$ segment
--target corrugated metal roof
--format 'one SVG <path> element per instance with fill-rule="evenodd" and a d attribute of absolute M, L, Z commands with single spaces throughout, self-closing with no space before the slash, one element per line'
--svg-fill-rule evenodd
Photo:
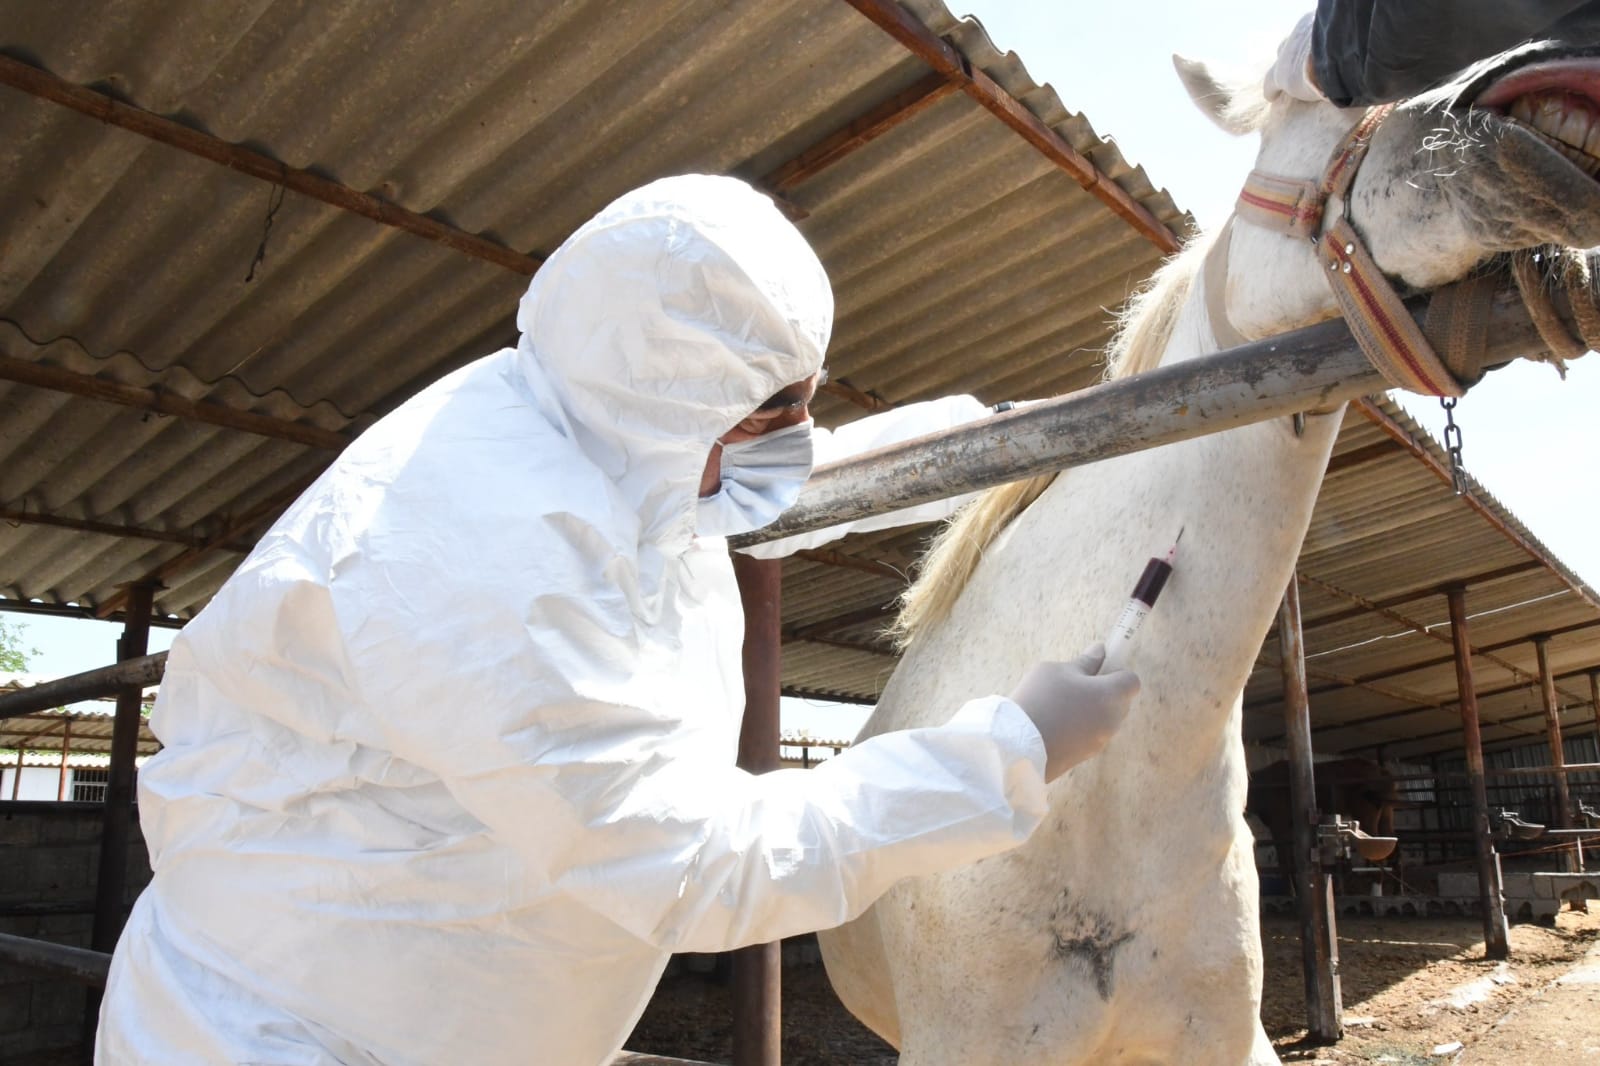
<path fill-rule="evenodd" d="M 927 84 L 930 66 L 847 3 L 828 0 L 729 5 L 716 0 L 404 3 L 367 0 L 98 2 L 72 8 L 10 4 L 0 11 L 0 53 L 359 191 L 537 257 L 619 192 L 660 175 L 699 169 L 760 179 Z M 521 275 L 291 191 L 275 205 L 275 186 L 7 87 L 0 131 L 15 163 L 0 175 L 0 356 L 329 430 L 353 431 L 431 379 L 510 340 Z M 1160 260 L 1159 249 L 968 94 L 952 92 L 782 193 L 834 280 L 838 313 L 830 364 L 835 381 L 896 403 L 969 390 L 990 401 L 1063 392 L 1094 380 L 1114 309 Z M 1538 722 L 1527 717 L 1528 633 L 1547 629 L 1558 674 L 1600 662 L 1595 609 L 1504 531 L 1521 528 L 1491 498 L 1476 512 L 1366 417 L 1349 416 L 1301 561 L 1319 749 L 1388 745 L 1413 754 L 1456 745 L 1449 649 L 1410 624 L 1440 632 L 1439 583 L 1489 575 L 1470 592 L 1476 645 L 1507 645 L 1479 663 L 1486 739 L 1511 739 Z M 126 583 L 166 566 L 158 610 L 184 619 L 205 603 L 273 512 L 328 460 L 330 451 L 0 380 L 0 598 L 91 611 Z M 896 662 L 876 634 L 902 581 L 871 561 L 909 569 L 927 530 L 863 536 L 785 565 L 785 686 L 792 692 L 870 700 Z M 938 0 L 902 3 L 931 38 L 943 37 L 1159 221 L 1186 235 L 1190 220 L 1078 114 Z M 1279 732 L 1270 654 L 1245 694 L 1252 740 Z M 815 408 L 823 425 L 860 415 L 838 389 Z M 1396 408 L 1379 407 L 1410 434 L 1418 431 Z"/>
<path fill-rule="evenodd" d="M 108 755 L 111 750 L 113 717 L 106 715 L 51 711 L 0 720 L 0 751 L 59 752 L 65 747 L 71 753 Z M 160 743 L 151 731 L 147 720 L 142 720 L 137 750 L 141 757 L 160 751 Z M 0 763 L 10 761 L 6 756 L 0 756 Z"/>
<path fill-rule="evenodd" d="M 1457 497 L 1435 469 L 1447 467 L 1449 459 L 1437 443 L 1396 405 L 1383 399 L 1372 406 L 1432 460 L 1432 466 L 1401 445 L 1379 424 L 1354 408 L 1347 415 L 1298 564 L 1315 746 L 1326 751 L 1379 750 L 1393 757 L 1413 758 L 1462 747 L 1449 613 L 1443 589 L 1464 583 L 1473 672 L 1485 745 L 1544 735 L 1543 702 L 1533 635 L 1550 634 L 1547 649 L 1566 728 L 1589 732 L 1597 725 L 1585 671 L 1600 668 L 1600 597 L 1562 564 L 1481 485 L 1469 478 L 1469 496 Z M 1275 640 L 1269 640 L 1245 693 L 1247 739 L 1274 739 L 1282 735 L 1281 678 Z"/>
<path fill-rule="evenodd" d="M 212 4 L 208 2 L 83 4 L 66 17 L 47 7 L 11 4 L 0 17 L 0 49 L 75 84 L 105 87 L 123 99 L 460 227 L 533 253 L 546 252 L 614 195 L 662 174 L 699 170 L 758 178 L 928 75 L 928 66 L 840 0 L 730 5 L 713 0 L 637 3 L 460 3 L 438 9 L 379 2 Z M 245 280 L 263 236 L 274 186 L 8 88 L 0 128 L 15 162 L 0 177 L 0 352 L 16 358 L 333 429 L 356 427 L 444 372 L 509 341 L 523 277 L 290 192 L 275 213 L 253 282 Z M 839 293 L 832 374 L 897 403 L 973 386 L 998 396 L 1053 392 L 1085 381 L 1108 334 L 1108 313 L 1156 264 L 1161 252 L 972 99 L 957 92 L 786 192 Z M 28 514 L 129 526 L 172 537 L 214 538 L 234 517 L 313 474 L 328 456 L 311 448 L 0 382 L 0 504 L 19 524 L 0 525 L 0 595 L 90 607 L 183 549 L 177 544 L 64 530 L 17 518 Z M 1173 202 L 970 23 L 927 1 L 907 6 L 937 34 L 949 34 L 979 68 L 1019 95 L 1163 222 L 1188 226 Z M 238 560 L 225 550 L 168 579 L 157 610 L 191 617 Z M 817 409 L 823 423 L 846 421 L 860 411 L 832 398 Z M 999 383 L 984 364 L 1001 359 L 1013 370 Z"/>

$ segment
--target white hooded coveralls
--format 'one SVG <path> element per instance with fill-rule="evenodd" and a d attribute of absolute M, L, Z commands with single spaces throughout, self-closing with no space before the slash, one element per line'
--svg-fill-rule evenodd
<path fill-rule="evenodd" d="M 140 773 L 140 814 L 155 871 L 117 946 L 101 1016 L 97 1062 L 601 1065 L 623 1044 L 672 951 L 717 951 L 835 925 L 855 916 L 898 879 L 975 860 L 1021 843 L 1044 815 L 1043 745 L 1025 714 L 1001 696 L 973 700 L 947 726 L 876 737 L 813 769 L 754 776 L 733 767 L 741 710 L 741 611 L 724 541 L 693 537 L 698 484 L 711 444 L 770 395 L 819 369 L 831 324 L 831 295 L 819 261 L 765 198 L 729 179 L 689 177 L 661 180 L 615 202 L 567 241 L 537 274 L 519 310 L 520 343 L 446 376 L 364 432 L 286 513 L 173 645 L 151 726 L 166 746 Z"/>

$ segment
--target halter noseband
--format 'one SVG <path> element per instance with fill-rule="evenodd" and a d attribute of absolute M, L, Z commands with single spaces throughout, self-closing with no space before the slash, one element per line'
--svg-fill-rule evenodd
<path fill-rule="evenodd" d="M 1341 141 L 1319 180 L 1296 180 L 1252 170 L 1236 203 L 1236 218 L 1289 236 L 1311 241 L 1348 326 L 1371 363 L 1393 386 L 1428 395 L 1461 396 L 1466 386 L 1438 356 L 1397 293 L 1375 263 L 1349 217 L 1348 192 L 1370 146 L 1372 136 L 1395 105 L 1372 107 Z M 1222 304 L 1220 288 L 1225 266 L 1207 263 L 1207 295 L 1218 343 L 1227 343 L 1222 331 L 1244 340 L 1230 325 L 1219 327 L 1217 321 Z M 1344 201 L 1345 209 L 1330 223 L 1327 204 L 1336 198 Z M 1218 247 L 1225 247 L 1229 233 L 1219 235 Z"/>

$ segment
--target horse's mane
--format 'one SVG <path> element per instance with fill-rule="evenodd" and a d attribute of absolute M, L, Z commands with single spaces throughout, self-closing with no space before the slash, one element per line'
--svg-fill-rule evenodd
<path fill-rule="evenodd" d="M 889 630 L 899 648 L 907 647 L 922 628 L 947 616 L 992 541 L 1061 475 L 1054 472 L 988 490 L 955 514 L 931 543 L 919 575 L 900 597 L 900 612 Z M 1207 241 L 1197 241 L 1161 267 L 1117 316 L 1117 332 L 1107 352 L 1105 380 L 1118 379 L 1154 368 L 1159 362 L 1194 283 Z"/>
<path fill-rule="evenodd" d="M 931 543 L 917 580 L 900 596 L 900 612 L 889 631 L 899 648 L 906 648 L 921 629 L 946 617 L 993 540 L 1061 475 L 1050 474 L 1004 485 L 986 492 L 955 514 Z M 1167 261 L 1118 313 L 1116 334 L 1107 350 L 1105 380 L 1117 379 L 1155 368 L 1167 346 L 1216 233 L 1191 241 L 1184 251 Z M 1259 129 L 1266 123 L 1270 110 L 1259 75 L 1225 83 L 1200 66 L 1182 61 L 1178 65 L 1190 92 L 1224 129 L 1238 135 Z"/>

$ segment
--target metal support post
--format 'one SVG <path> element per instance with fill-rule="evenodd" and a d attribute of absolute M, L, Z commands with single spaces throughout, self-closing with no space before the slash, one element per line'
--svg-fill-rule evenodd
<path fill-rule="evenodd" d="M 1487 959 L 1506 959 L 1509 955 L 1509 931 L 1504 909 L 1504 898 L 1500 867 L 1494 846 L 1490 828 L 1478 708 L 1472 669 L 1464 586 L 1454 586 L 1447 590 L 1467 767 L 1473 810 L 1474 838 Z"/>
<path fill-rule="evenodd" d="M 1316 827 L 1320 817 L 1316 802 L 1306 669 L 1297 579 L 1291 578 L 1280 608 L 1278 630 L 1284 693 L 1287 756 L 1290 764 L 1290 802 L 1293 815 L 1293 872 L 1302 933 L 1302 953 L 1309 1036 L 1316 1041 L 1333 1042 L 1343 1037 L 1342 1003 L 1331 874 L 1325 872 L 1319 857 Z"/>
<path fill-rule="evenodd" d="M 1551 754 L 1551 766 L 1555 787 L 1556 809 L 1551 820 L 1554 828 L 1569 828 L 1573 825 L 1571 801 L 1560 718 L 1560 710 L 1548 654 L 1548 636 L 1542 635 L 1534 638 L 1539 670 L 1547 738 Z M 1570 871 L 1575 869 L 1573 852 L 1563 848 L 1561 853 L 1563 869 Z"/>
<path fill-rule="evenodd" d="M 69 715 L 66 722 L 59 767 L 58 788 L 58 802 L 63 801 L 67 798 L 68 774 L 68 762 L 71 744 L 71 733 L 72 719 Z"/>
<path fill-rule="evenodd" d="M 94 951 L 110 954 L 115 948 L 125 920 L 124 897 L 126 888 L 129 842 L 135 790 L 135 760 L 141 720 L 142 685 L 130 685 L 118 691 L 104 809 L 91 946 Z M 123 634 L 117 645 L 117 657 L 120 662 L 146 655 L 155 586 L 144 582 L 130 587 Z M 91 991 L 86 1003 L 84 1047 L 92 1047 L 92 1034 L 97 1022 L 101 997 L 98 991 Z"/>
<path fill-rule="evenodd" d="M 757 559 L 735 554 L 733 560 L 745 616 L 745 635 L 742 656 L 746 701 L 738 752 L 738 765 L 755 774 L 780 768 L 779 719 L 781 653 L 781 561 Z M 739 948 L 733 957 L 734 1066 L 779 1066 L 781 1059 L 781 942 Z"/>
<path fill-rule="evenodd" d="M 1600 670 L 1593 670 L 1588 674 L 1589 680 L 1592 713 L 1595 721 L 1596 731 L 1597 749 L 1600 749 Z"/>

